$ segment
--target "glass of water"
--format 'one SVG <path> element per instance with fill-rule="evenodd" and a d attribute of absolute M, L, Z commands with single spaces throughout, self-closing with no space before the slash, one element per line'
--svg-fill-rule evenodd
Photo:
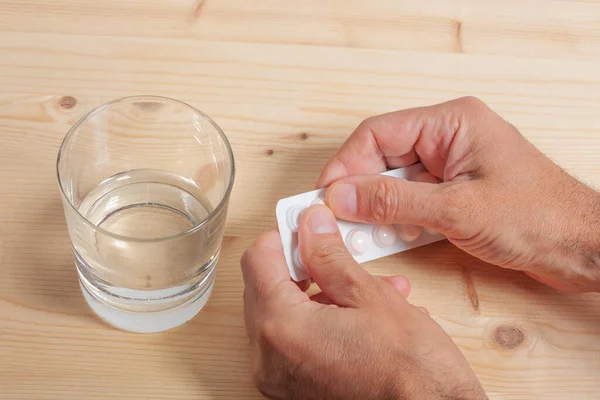
<path fill-rule="evenodd" d="M 207 115 L 182 102 L 162 97 L 140 96 L 120 99 L 103 105 L 93 110 L 76 123 L 66 136 L 58 153 L 57 174 L 70 238 L 72 242 L 79 279 L 84 297 L 96 314 L 109 323 L 124 330 L 138 332 L 158 332 L 180 325 L 194 316 L 206 303 L 212 290 L 224 229 L 228 202 L 234 179 L 234 160 L 231 146 L 221 129 Z"/>

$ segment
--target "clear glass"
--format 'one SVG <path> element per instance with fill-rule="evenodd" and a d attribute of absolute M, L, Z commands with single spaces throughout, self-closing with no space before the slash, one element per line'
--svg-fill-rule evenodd
<path fill-rule="evenodd" d="M 100 106 L 85 116 L 68 132 L 58 153 L 57 174 L 82 292 L 93 310 L 108 323 L 125 330 L 139 332 L 158 332 L 180 325 L 194 316 L 205 304 L 213 287 L 215 272 L 224 230 L 228 201 L 234 179 L 234 160 L 230 144 L 221 129 L 205 114 L 182 102 L 160 97 L 140 96 L 120 99 Z"/>

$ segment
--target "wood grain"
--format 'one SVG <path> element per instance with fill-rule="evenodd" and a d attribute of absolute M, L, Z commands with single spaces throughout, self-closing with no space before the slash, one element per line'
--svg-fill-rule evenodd
<path fill-rule="evenodd" d="M 42 0 L 4 0 L 0 5 L 0 29 L 24 32 L 59 33 L 127 36 L 184 38 L 244 42 L 279 43 L 308 45 L 466 53 L 502 54 L 556 58 L 572 57 L 597 59 L 600 54 L 600 28 L 597 23 L 600 4 L 593 0 L 529 0 L 525 1 L 461 0 L 392 1 L 388 0 L 361 1 L 279 0 L 258 0 L 247 2 L 236 0 L 182 0 L 165 2 L 158 0 L 108 0 L 101 2 L 90 0 L 65 0 L 54 2 Z M 135 16 L 135 23 L 131 23 L 131 16 Z"/>
<path fill-rule="evenodd" d="M 534 0 L 499 2 L 483 0 L 401 2 L 397 1 L 225 1 L 91 0 L 3 0 L 0 9 L 0 399 L 243 399 L 260 397 L 252 385 L 242 311 L 239 257 L 259 232 L 274 225 L 274 207 L 277 199 L 311 189 L 323 165 L 362 119 L 383 112 L 438 102 L 464 95 L 480 96 L 562 166 L 591 185 L 600 186 L 600 148 L 599 1 Z M 117 331 L 101 323 L 88 308 L 79 291 L 57 188 L 54 165 L 60 141 L 70 126 L 89 109 L 113 98 L 135 94 L 156 94 L 182 99 L 212 116 L 232 140 L 238 168 L 215 291 L 205 310 L 185 326 L 164 334 L 138 335 Z M 426 306 L 465 353 L 492 399 L 600 399 L 597 383 L 600 378 L 600 297 L 596 294 L 564 295 L 539 285 L 519 273 L 499 270 L 461 253 L 448 243 L 437 244 L 366 264 L 371 273 L 407 275 L 413 284 L 412 302 Z"/>

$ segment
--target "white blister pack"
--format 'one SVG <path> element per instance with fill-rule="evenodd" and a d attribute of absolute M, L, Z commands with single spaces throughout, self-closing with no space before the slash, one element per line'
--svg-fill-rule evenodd
<path fill-rule="evenodd" d="M 441 234 L 412 225 L 375 225 L 338 220 L 338 225 L 347 248 L 358 263 L 362 263 L 442 240 L 446 238 Z M 324 203 L 325 189 L 320 189 L 279 200 L 276 209 L 276 215 L 286 261 L 293 281 L 300 281 L 310 278 L 308 271 L 304 268 L 298 249 L 298 227 L 302 213 L 307 208 L 312 205 Z M 421 163 L 407 167 L 388 171 L 381 174 L 411 181 L 420 180 L 418 177 L 426 171 Z"/>

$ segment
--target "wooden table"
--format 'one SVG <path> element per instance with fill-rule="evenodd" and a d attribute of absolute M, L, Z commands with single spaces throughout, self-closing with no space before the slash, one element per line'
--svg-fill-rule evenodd
<path fill-rule="evenodd" d="M 481 97 L 556 161 L 585 182 L 600 185 L 600 0 L 420 0 L 251 0 L 1 0 L 0 5 L 0 399 L 236 399 L 261 398 L 251 384 L 249 356 L 242 315 L 242 283 L 238 259 L 258 233 L 274 225 L 274 209 L 277 199 L 311 189 L 323 165 L 362 119 L 378 113 L 437 102 L 469 94 Z M 189 324 L 164 334 L 140 335 L 121 332 L 101 323 L 87 307 L 80 293 L 56 183 L 55 160 L 60 141 L 70 126 L 86 111 L 110 99 L 133 94 L 156 94 L 182 99 L 211 115 L 227 133 L 234 147 L 238 169 L 215 291 L 207 307 Z M 560 294 L 514 272 L 501 271 L 468 256 L 444 242 L 366 264 L 376 274 L 405 274 L 413 282 L 412 302 L 426 306 L 465 353 L 492 399 L 600 399 L 600 298 L 597 294 L 573 295 Z"/>

